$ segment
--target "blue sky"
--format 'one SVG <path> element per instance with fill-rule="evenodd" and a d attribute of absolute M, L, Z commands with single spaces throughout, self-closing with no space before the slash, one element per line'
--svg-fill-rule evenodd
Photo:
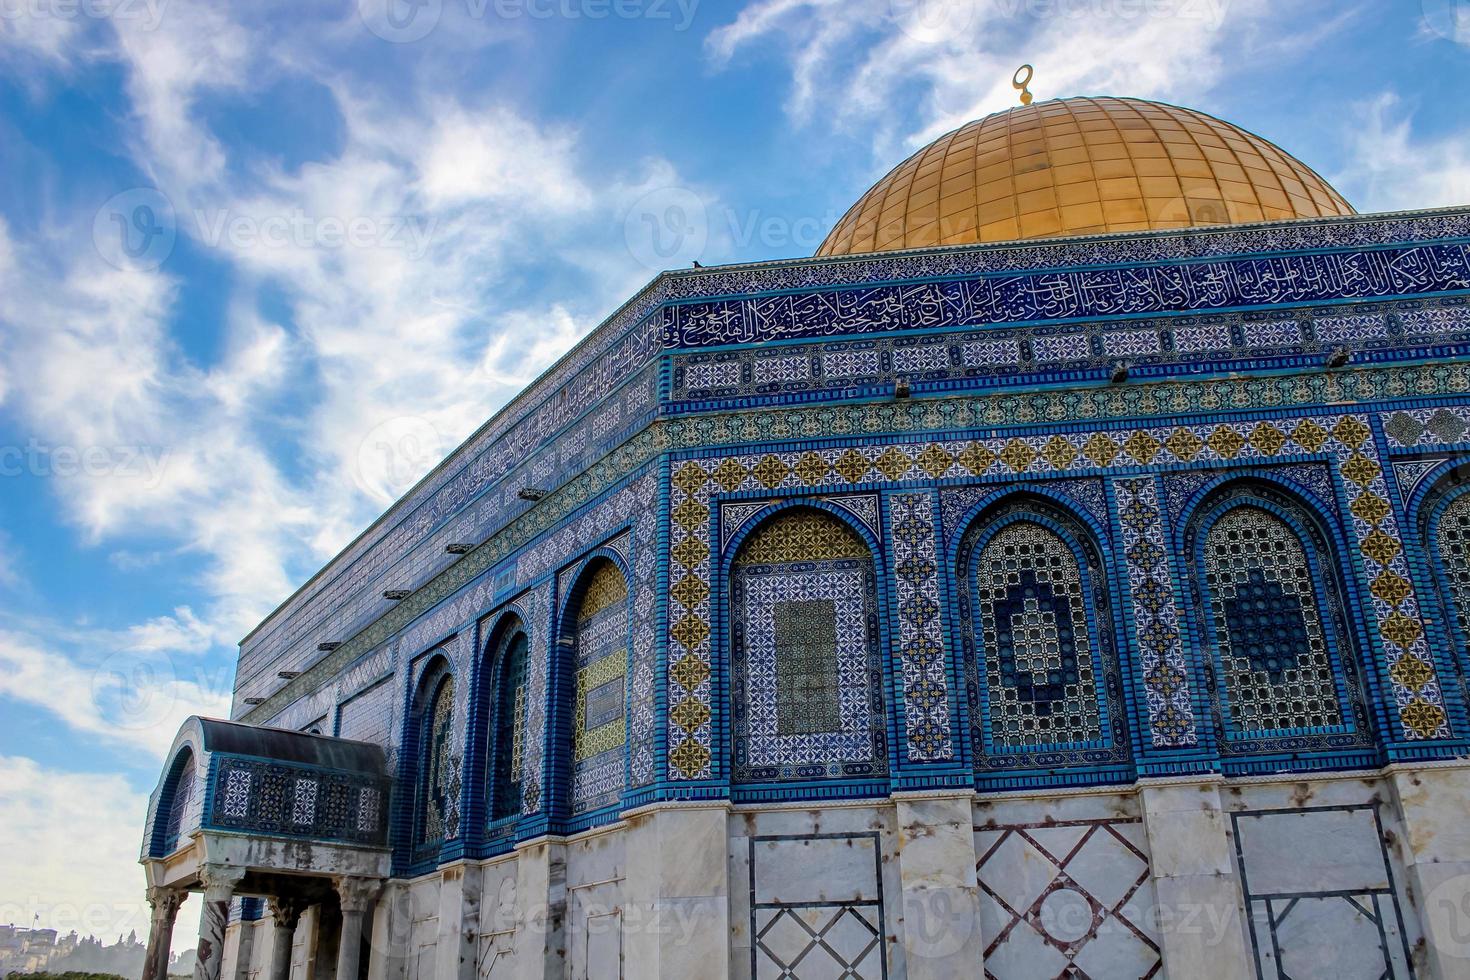
<path fill-rule="evenodd" d="M 1470 203 L 1470 141 L 1462 95 L 1470 86 L 1470 2 L 1452 0 L 1282 3 L 1258 0 L 382 0 L 191 2 L 187 0 L 0 0 L 0 704 L 0 922 L 32 919 L 107 935 L 147 925 L 136 856 L 147 793 L 182 716 L 226 713 L 236 641 L 428 468 L 661 267 L 806 255 L 871 181 L 936 134 L 1015 102 L 1009 79 L 1019 63 L 1034 63 L 1037 98 L 1106 93 L 1164 99 L 1220 115 L 1276 141 L 1318 169 L 1362 211 Z M 185 913 L 178 945 L 193 942 Z"/>

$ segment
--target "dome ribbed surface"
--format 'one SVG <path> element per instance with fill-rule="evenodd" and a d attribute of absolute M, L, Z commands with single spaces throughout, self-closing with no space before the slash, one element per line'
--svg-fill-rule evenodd
<path fill-rule="evenodd" d="M 1078 97 L 1038 103 L 993 114 L 940 137 L 901 163 L 852 206 L 816 252 L 820 256 L 1075 235 L 1230 224 L 1355 214 L 1353 207 L 1315 172 L 1271 142 L 1224 121 L 1190 109 L 1132 98 Z"/>

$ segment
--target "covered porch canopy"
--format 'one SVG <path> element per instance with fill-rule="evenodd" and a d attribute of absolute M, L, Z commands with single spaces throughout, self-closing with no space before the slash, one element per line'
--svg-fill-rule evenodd
<path fill-rule="evenodd" d="M 379 745 L 191 716 L 177 734 L 159 782 L 151 796 L 142 852 L 153 916 L 144 980 L 166 978 L 174 918 L 188 891 L 203 892 L 196 979 L 218 980 L 230 905 L 234 897 L 260 897 L 267 900 L 275 925 L 271 980 L 284 980 L 289 972 L 291 937 L 304 908 L 337 899 L 343 912 L 337 978 L 357 980 L 364 913 L 391 870 L 387 817 L 391 783 L 384 752 Z"/>

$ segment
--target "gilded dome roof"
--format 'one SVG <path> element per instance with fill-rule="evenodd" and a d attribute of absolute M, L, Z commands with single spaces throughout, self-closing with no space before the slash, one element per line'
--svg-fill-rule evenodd
<path fill-rule="evenodd" d="M 1194 110 L 1132 98 L 1078 97 L 1037 103 L 993 114 L 942 136 L 901 163 L 852 206 L 816 252 L 820 256 L 1097 233 L 1176 228 L 1354 214 L 1352 206 L 1311 169 L 1270 142 L 1229 123 Z"/>

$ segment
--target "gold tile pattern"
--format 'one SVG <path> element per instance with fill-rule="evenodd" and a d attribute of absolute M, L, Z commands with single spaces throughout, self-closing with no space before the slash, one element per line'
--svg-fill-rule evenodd
<path fill-rule="evenodd" d="M 1196 110 L 1131 98 L 1077 97 L 1013 108 L 970 123 L 932 142 L 900 164 L 853 205 L 816 252 L 820 256 L 1100 233 L 1177 228 L 1354 214 L 1352 206 L 1314 171 L 1267 140 Z"/>

